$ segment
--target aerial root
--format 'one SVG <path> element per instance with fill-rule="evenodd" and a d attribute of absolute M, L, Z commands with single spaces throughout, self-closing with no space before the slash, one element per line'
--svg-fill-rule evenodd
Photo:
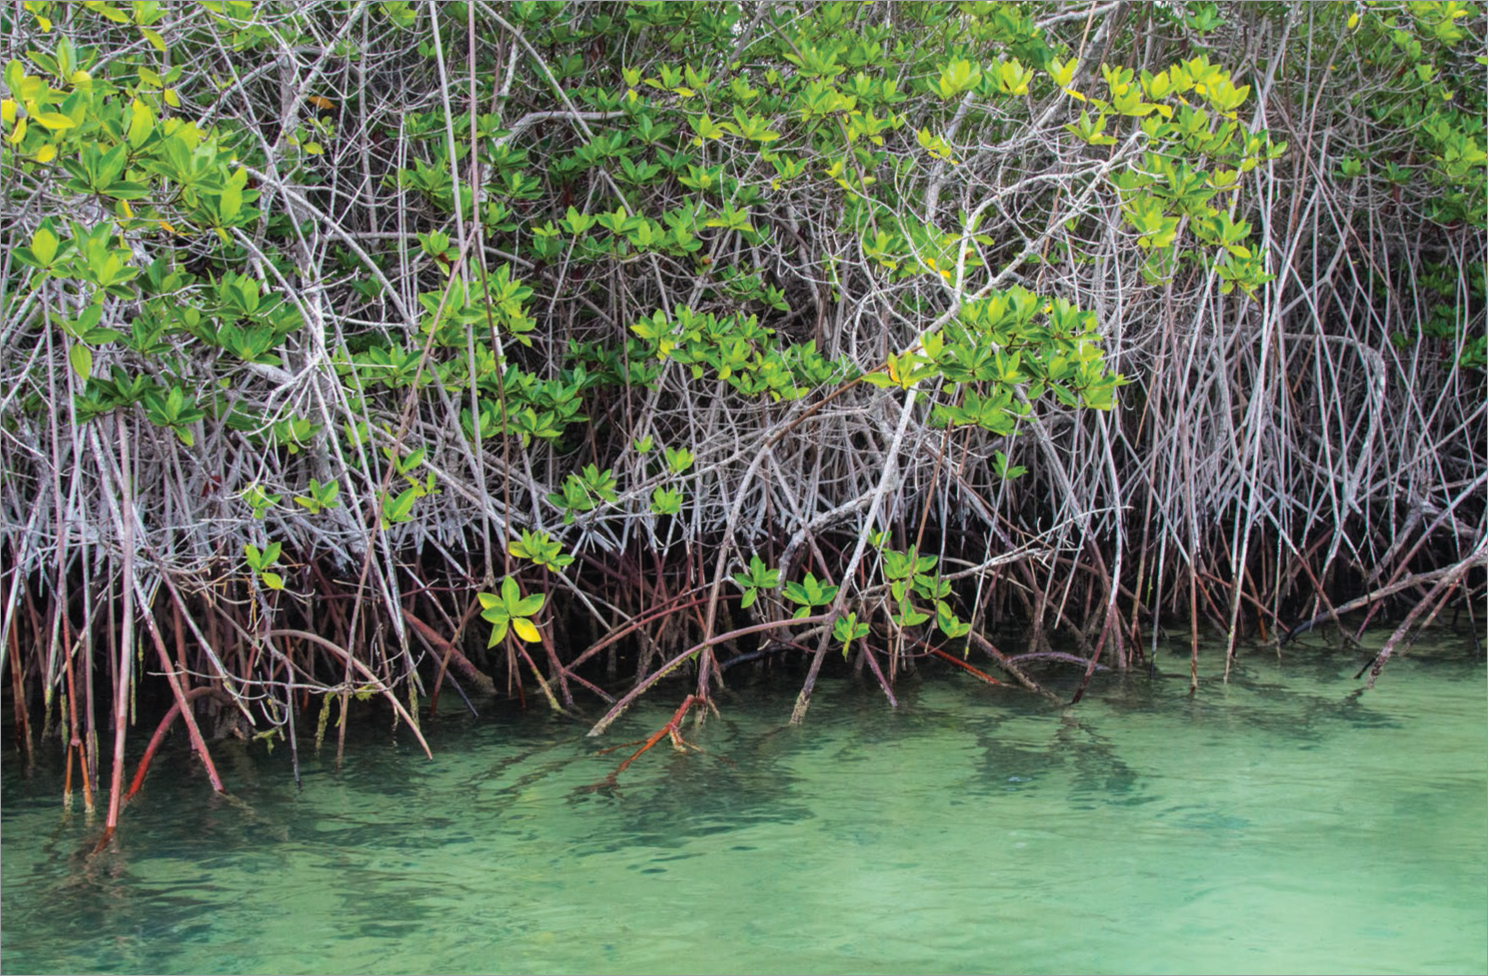
<path fill-rule="evenodd" d="M 670 738 L 675 751 L 685 753 L 689 751 L 707 753 L 704 748 L 688 742 L 682 738 L 680 726 L 682 721 L 690 710 L 707 708 L 717 715 L 719 711 L 710 699 L 689 693 L 667 722 L 643 742 L 640 747 L 603 780 L 589 789 L 596 790 L 617 785 L 618 778 L 633 762 L 659 742 L 664 736 Z M 613 751 L 608 749 L 603 752 Z"/>

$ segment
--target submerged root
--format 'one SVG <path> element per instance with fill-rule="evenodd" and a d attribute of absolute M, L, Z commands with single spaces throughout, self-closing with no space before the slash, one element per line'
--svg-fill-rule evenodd
<path fill-rule="evenodd" d="M 618 784 L 618 778 L 628 767 L 665 737 L 669 738 L 675 751 L 682 753 L 691 752 L 706 753 L 706 749 L 686 741 L 681 734 L 681 723 L 689 711 L 706 709 L 717 715 L 718 711 L 712 700 L 689 693 L 667 722 L 641 743 L 640 747 L 623 761 L 618 767 L 603 780 L 589 787 L 590 791 L 612 788 Z M 608 748 L 602 752 L 614 751 Z"/>

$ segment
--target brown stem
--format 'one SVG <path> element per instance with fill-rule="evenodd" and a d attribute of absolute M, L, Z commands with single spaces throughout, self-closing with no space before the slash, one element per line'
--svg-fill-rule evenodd
<path fill-rule="evenodd" d="M 660 606 L 634 618 L 592 645 L 567 665 L 570 673 L 595 654 L 653 621 L 687 609 L 698 607 L 709 602 L 705 596 L 682 603 L 676 602 L 684 599 L 687 594 L 680 594 L 673 598 L 673 602 Z"/>
<path fill-rule="evenodd" d="M 1367 687 L 1373 688 L 1375 680 L 1399 643 L 1422 612 L 1445 599 L 1464 573 L 1472 566 L 1488 563 L 1488 540 L 1480 543 L 1475 552 L 1466 559 L 1462 560 L 1442 573 L 1432 589 L 1408 614 L 1387 640 L 1372 662 L 1356 674 L 1356 680 L 1367 670 L 1371 671 Z"/>
<path fill-rule="evenodd" d="M 474 683 L 481 692 L 488 695 L 494 695 L 496 691 L 493 679 L 481 671 L 460 651 L 452 644 L 439 635 L 436 631 L 406 608 L 402 608 L 402 616 L 423 637 L 443 655 L 440 666 L 440 678 L 448 664 L 466 678 Z M 436 678 L 436 689 L 439 682 Z"/>
<path fill-rule="evenodd" d="M 1071 705 L 1079 703 L 1087 689 L 1091 677 L 1099 664 L 1099 660 L 1107 639 L 1116 628 L 1112 626 L 1114 615 L 1114 600 L 1108 604 L 1108 610 L 1105 623 L 1088 662 L 1080 683 L 1070 703 Z"/>
<path fill-rule="evenodd" d="M 1450 566 L 1409 576 L 1374 590 L 1364 595 L 1315 615 L 1291 628 L 1279 641 L 1283 644 L 1321 623 L 1337 619 L 1344 614 L 1369 606 L 1401 591 L 1437 581 L 1457 570 L 1459 566 Z"/>
<path fill-rule="evenodd" d="M 183 714 L 182 703 L 174 702 L 157 727 L 138 765 L 136 773 L 123 799 L 127 803 L 140 790 L 151 762 L 170 727 L 178 716 Z M 200 686 L 184 692 L 184 698 L 187 703 L 216 691 L 211 686 Z"/>
<path fill-rule="evenodd" d="M 717 635 L 689 648 L 668 661 L 615 703 L 611 708 L 589 731 L 588 736 L 600 736 L 635 699 L 693 654 L 703 649 L 750 634 L 764 632 L 783 627 L 816 625 L 828 623 L 832 618 L 832 614 L 824 614 L 758 624 Z"/>
<path fill-rule="evenodd" d="M 432 759 L 432 752 L 413 718 L 390 688 L 380 679 L 367 666 L 348 651 L 331 641 L 316 634 L 288 628 L 267 631 L 262 635 L 265 639 L 277 636 L 293 636 L 326 648 L 340 656 L 347 662 L 348 668 L 357 670 L 386 697 L 393 709 L 407 724 L 428 758 Z"/>
<path fill-rule="evenodd" d="M 32 741 L 27 704 L 25 697 L 23 675 L 18 646 L 18 627 L 12 626 L 9 633 L 8 650 L 12 683 L 16 737 L 23 744 L 28 767 L 32 761 Z M 71 673 L 71 662 L 68 658 L 69 703 L 72 704 Z M 73 710 L 75 730 L 75 706 Z"/>
<path fill-rule="evenodd" d="M 897 708 L 898 704 L 889 683 L 878 664 L 871 648 L 864 646 L 860 651 L 872 670 L 889 702 L 892 707 Z"/>
<path fill-rule="evenodd" d="M 205 741 L 190 709 L 185 707 L 189 700 L 178 678 L 150 608 L 144 604 L 144 593 L 140 594 L 144 622 L 156 648 L 164 674 L 185 720 L 193 746 L 205 768 L 214 791 L 218 793 L 224 792 L 224 787 L 216 770 Z"/>
<path fill-rule="evenodd" d="M 798 725 L 803 722 L 809 705 L 812 693 L 828 648 L 828 637 L 824 634 L 813 657 L 807 676 L 795 702 L 789 722 L 793 725 Z"/>
<path fill-rule="evenodd" d="M 966 662 L 951 655 L 937 648 L 932 647 L 928 648 L 930 653 L 952 664 L 969 672 L 987 684 L 998 686 L 1005 686 L 1004 683 L 995 679 Z"/>
<path fill-rule="evenodd" d="M 969 636 L 972 643 L 987 654 L 1022 687 L 1052 700 L 1058 699 L 1045 690 L 984 637 L 976 631 L 972 631 Z"/>
<path fill-rule="evenodd" d="M 695 705 L 701 707 L 708 700 L 689 693 L 667 722 L 647 739 L 638 750 L 622 762 L 608 780 L 612 782 L 641 755 L 651 748 L 665 735 L 670 737 L 674 747 L 680 750 L 685 749 L 685 743 L 680 734 L 680 723 L 690 709 Z"/>

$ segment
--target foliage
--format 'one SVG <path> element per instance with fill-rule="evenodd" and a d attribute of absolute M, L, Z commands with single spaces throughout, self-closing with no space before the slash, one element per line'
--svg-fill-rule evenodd
<path fill-rule="evenodd" d="M 1452 558 L 1466 558 L 1482 534 L 1480 501 L 1460 507 L 1483 462 L 1485 15 L 1465 2 L 1093 5 L 1077 16 L 1058 3 L 576 2 L 77 4 L 27 0 L 10 17 L 0 122 L 7 250 L 3 310 L 3 544 L 24 576 L 72 545 L 89 547 L 117 572 L 126 543 L 113 509 L 129 487 L 150 578 L 205 585 L 215 560 L 243 552 L 254 577 L 277 590 L 276 559 L 351 568 L 408 648 L 400 593 L 425 591 L 431 562 L 504 582 L 478 599 L 493 636 L 535 641 L 543 595 L 521 596 L 508 556 L 586 588 L 641 547 L 685 552 L 685 577 L 636 592 L 721 586 L 730 555 L 750 552 L 739 606 L 780 624 L 775 592 L 800 617 L 830 610 L 837 641 L 871 646 L 873 625 L 963 639 L 988 598 L 980 586 L 1000 552 L 1112 554 L 1084 567 L 1109 597 L 1134 593 L 1132 620 L 1173 596 L 1182 567 L 1244 577 L 1252 536 L 1278 552 L 1320 552 L 1367 580 L 1403 571 L 1425 511 Z M 1280 568 L 1255 599 L 1276 613 L 1302 577 Z M 407 653 L 369 664 L 390 685 L 415 674 Z M 207 674 L 278 687 L 261 662 L 250 676 L 211 661 Z M 880 531 L 872 558 L 823 554 Z M 574 607 L 599 619 L 634 598 L 609 595 Z M 1032 614 L 1064 613 L 1043 582 Z M 713 579 L 698 551 L 720 553 Z"/>
<path fill-rule="evenodd" d="M 531 618 L 542 609 L 545 599 L 543 593 L 522 596 L 517 580 L 508 576 L 502 583 L 499 594 L 479 593 L 478 597 L 482 610 L 481 617 L 492 625 L 488 646 L 494 647 L 506 637 L 509 628 L 524 642 L 537 643 L 541 637 Z"/>

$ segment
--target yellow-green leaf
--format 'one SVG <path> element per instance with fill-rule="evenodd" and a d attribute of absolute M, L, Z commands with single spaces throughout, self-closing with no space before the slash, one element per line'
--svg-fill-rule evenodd
<path fill-rule="evenodd" d="M 56 112 L 43 112 L 32 116 L 36 121 L 47 128 L 54 130 L 70 128 L 76 125 L 72 118 L 64 114 Z"/>
<path fill-rule="evenodd" d="M 529 619 L 521 617 L 511 619 L 511 627 L 520 639 L 529 643 L 538 643 L 541 638 L 536 628 Z"/>
<path fill-rule="evenodd" d="M 1059 88 L 1069 88 L 1080 63 L 1078 58 L 1073 58 L 1066 62 L 1062 63 L 1057 60 L 1051 60 L 1048 69 L 1050 76 Z"/>
<path fill-rule="evenodd" d="M 57 255 L 60 243 L 59 239 L 47 223 L 43 222 L 33 234 L 31 241 L 31 252 L 43 266 L 50 266 Z"/>
<path fill-rule="evenodd" d="M 128 133 L 128 139 L 130 146 L 136 149 L 143 145 L 155 128 L 155 121 L 153 113 L 147 104 L 138 99 L 134 99 L 131 106 L 131 115 Z"/>
<path fill-rule="evenodd" d="M 116 23 L 129 23 L 129 17 L 114 6 L 101 2 L 85 2 L 83 6 L 107 19 Z"/>
<path fill-rule="evenodd" d="M 74 343 L 69 350 L 69 360 L 74 370 L 80 378 L 86 381 L 90 377 L 93 360 L 93 356 L 90 348 L 82 343 Z"/>

